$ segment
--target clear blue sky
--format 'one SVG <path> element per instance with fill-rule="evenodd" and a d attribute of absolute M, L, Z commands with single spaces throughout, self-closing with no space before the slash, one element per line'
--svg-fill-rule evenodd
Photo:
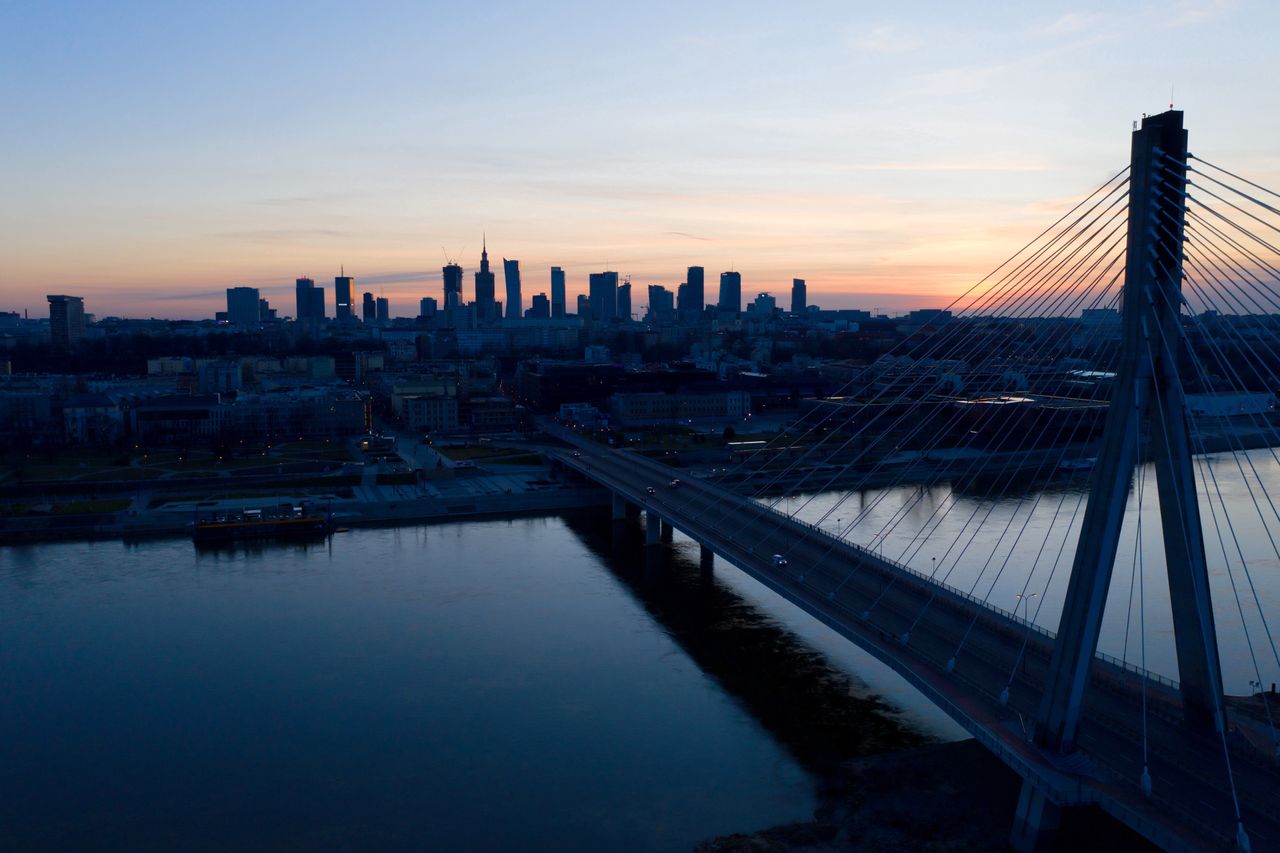
<path fill-rule="evenodd" d="M 678 284 L 688 264 L 742 271 L 744 295 L 786 289 L 792 276 L 806 277 L 816 303 L 875 307 L 935 304 L 988 270 L 1127 160 L 1130 122 L 1174 102 L 1186 111 L 1192 150 L 1270 184 L 1280 183 L 1278 8 L 1274 3 L 995 4 L 689 3 L 600 4 L 11 2 L 0 8 L 3 193 L 0 202 L 0 309 L 45 313 L 44 293 L 77 292 L 97 315 L 209 317 L 228 285 L 254 284 L 290 315 L 292 278 L 307 273 L 328 284 L 343 263 L 361 288 L 387 294 L 396 314 L 413 314 L 419 295 L 438 295 L 442 247 L 467 268 L 466 296 L 485 230 L 492 256 L 520 258 L 528 294 L 544 289 L 552 263 L 568 269 L 571 293 L 585 289 L 586 272 L 611 267 L 643 284 Z"/>

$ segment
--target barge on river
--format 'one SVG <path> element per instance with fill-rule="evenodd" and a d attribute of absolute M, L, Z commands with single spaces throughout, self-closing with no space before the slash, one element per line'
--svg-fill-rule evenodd
<path fill-rule="evenodd" d="M 224 509 L 201 514 L 193 524 L 193 539 L 198 544 L 213 544 L 246 540 L 323 538 L 333 532 L 332 514 L 326 509 L 321 509 L 309 502 L 299 504 L 287 503 L 264 508 Z"/>

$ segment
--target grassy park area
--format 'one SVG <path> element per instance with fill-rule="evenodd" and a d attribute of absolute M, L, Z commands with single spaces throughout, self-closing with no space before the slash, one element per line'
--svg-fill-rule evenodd
<path fill-rule="evenodd" d="M 541 461 L 539 454 L 532 452 L 526 447 L 510 447 L 482 444 L 454 447 L 436 447 L 438 452 L 455 462 L 467 460 L 487 464 L 512 465 L 538 465 Z"/>
<path fill-rule="evenodd" d="M 304 471 L 316 472 L 355 459 L 346 443 L 309 440 L 289 442 L 255 447 L 238 447 L 219 452 L 207 449 L 89 448 L 50 448 L 0 453 L 0 483 L 77 482 L 91 483 L 129 481 L 145 482 L 160 479 L 213 478 L 242 475 L 298 474 Z"/>

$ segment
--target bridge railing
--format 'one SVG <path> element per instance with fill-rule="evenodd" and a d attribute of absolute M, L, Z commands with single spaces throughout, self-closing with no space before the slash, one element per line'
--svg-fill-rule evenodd
<path fill-rule="evenodd" d="M 808 528 L 829 542 L 849 549 L 866 558 L 886 564 L 929 585 L 936 586 L 950 595 L 971 603 L 1051 642 L 1057 639 L 1055 632 L 965 591 L 938 580 L 895 559 L 875 552 L 865 547 L 833 535 L 819 525 L 796 518 L 773 507 L 754 501 L 756 506 L 780 520 Z M 1097 650 L 1094 656 L 1107 664 L 1159 684 L 1176 690 L 1179 686 L 1178 681 Z M 642 456 L 636 458 L 656 464 Z M 707 484 L 715 489 L 714 484 Z"/>
<path fill-rule="evenodd" d="M 848 548 L 869 559 L 887 564 L 926 583 L 936 586 L 949 593 L 994 613 L 1050 641 L 1056 640 L 1056 634 L 1051 630 L 967 592 L 941 581 L 891 557 L 887 557 L 863 546 L 833 535 L 819 525 L 798 519 L 774 508 L 759 504 L 762 508 L 776 517 L 808 528 L 830 542 Z M 1178 689 L 1178 681 L 1097 650 L 1095 656 L 1105 663 L 1171 688 Z"/>

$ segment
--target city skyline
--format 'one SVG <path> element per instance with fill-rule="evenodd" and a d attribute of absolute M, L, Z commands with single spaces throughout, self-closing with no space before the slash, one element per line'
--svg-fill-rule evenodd
<path fill-rule="evenodd" d="M 205 294 L 212 308 L 207 315 L 154 318 L 178 320 L 207 320 L 228 310 L 228 293 L 252 290 L 268 303 L 275 299 L 278 306 L 294 306 L 272 309 L 279 311 L 279 317 L 294 320 L 360 318 L 367 319 L 375 307 L 373 293 L 364 293 L 364 304 L 357 306 L 354 297 L 357 288 L 367 285 L 380 287 L 378 301 L 392 306 L 390 297 L 384 297 L 385 285 L 345 273 L 341 266 L 335 278 L 335 290 L 347 293 L 350 303 L 343 312 L 343 303 L 325 304 L 325 286 L 316 286 L 314 276 L 297 276 L 290 284 L 258 285 L 233 285 L 218 293 Z M 469 271 L 465 264 L 450 260 L 429 285 L 439 291 L 444 287 L 445 270 L 451 270 L 451 282 L 459 288 L 460 305 L 474 305 L 482 317 L 496 318 L 485 313 L 485 304 L 491 311 L 494 298 L 494 275 L 489 268 L 486 251 L 482 248 L 481 260 L 474 273 L 473 290 L 468 294 L 465 278 Z M 897 300 L 897 294 L 831 294 L 837 299 L 819 307 L 834 309 L 854 308 L 891 314 L 913 310 L 945 307 L 943 303 L 925 304 Z M 548 287 L 531 294 L 547 296 L 549 309 L 554 309 L 557 284 L 568 295 L 590 296 L 589 275 L 585 287 L 568 287 L 566 271 L 554 265 L 548 271 Z M 390 312 L 390 318 L 412 318 L 420 316 L 420 302 L 431 294 L 403 286 L 393 292 L 404 301 L 404 310 Z M 644 289 L 665 288 L 674 299 L 678 288 L 684 290 L 691 274 L 696 274 L 696 293 L 702 292 L 702 267 L 690 267 L 680 282 L 665 279 L 645 283 Z M 740 271 L 724 271 L 720 277 L 730 276 L 738 286 L 737 304 L 741 305 L 748 295 L 782 291 L 783 285 L 742 290 L 742 277 Z M 515 273 L 516 288 L 520 286 L 520 274 L 515 260 L 503 260 Z M 617 272 L 610 272 L 617 280 L 617 287 L 627 286 L 629 277 Z M 94 317 L 127 316 L 104 311 L 89 311 Z M 718 297 L 708 301 L 703 295 L 703 308 L 720 306 Z M 633 303 L 633 311 L 650 306 L 647 302 Z M 792 279 L 792 291 L 797 282 L 804 289 L 804 279 Z M 883 304 L 871 305 L 868 300 L 882 299 Z M 504 302 L 504 316 L 511 317 Z M 291 302 L 287 298 L 291 292 L 295 296 Z M 342 298 L 335 292 L 334 300 Z"/>
<path fill-rule="evenodd" d="M 7 284 L 3 310 L 40 312 L 47 293 L 81 293 L 97 315 L 207 318 L 230 286 L 256 286 L 273 304 L 285 306 L 300 274 L 327 282 L 341 266 L 384 294 L 403 317 L 421 297 L 440 294 L 441 247 L 471 273 L 483 230 L 521 264 L 535 293 L 555 265 L 566 270 L 570 304 L 594 271 L 615 270 L 637 284 L 679 285 L 688 266 L 743 272 L 744 298 L 803 277 L 814 304 L 894 310 L 942 306 L 1125 162 L 1117 135 L 1172 100 L 1194 118 L 1193 150 L 1234 163 L 1269 184 L 1280 172 L 1262 141 L 1275 137 L 1280 118 L 1248 100 L 1274 61 L 1266 38 L 1280 12 L 1259 3 L 1183 2 L 1167 6 L 957 8 L 950 5 L 871 13 L 811 3 L 784 19 L 764 7 L 740 6 L 729 19 L 719 10 L 656 5 L 640 10 L 518 10 L 481 14 L 448 4 L 388 4 L 376 17 L 355 9 L 304 15 L 287 3 L 246 14 L 136 2 L 65 16 L 36 5 L 12 13 L 21 38 L 1 61 L 15 133 L 0 142 L 13 178 L 0 221 L 0 272 Z M 347 62 L 303 61 L 280 44 L 342 42 Z M 619 63 L 597 47 L 621 33 L 644 64 Z M 447 19 L 457 36 L 423 55 L 420 40 Z M 1158 39 L 1163 48 L 1134 65 L 1130 44 Z M 465 62 L 477 40 L 493 62 Z M 494 133 L 498 116 L 518 132 Z"/>

